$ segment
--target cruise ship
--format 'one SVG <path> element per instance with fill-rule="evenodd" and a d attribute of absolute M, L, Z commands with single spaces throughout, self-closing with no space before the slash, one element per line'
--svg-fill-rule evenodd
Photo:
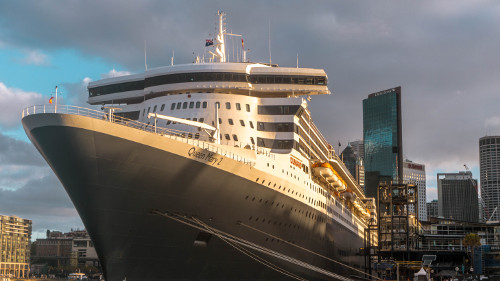
<path fill-rule="evenodd" d="M 166 280 L 347 280 L 364 274 L 365 260 L 360 251 L 366 241 L 376 237 L 366 237 L 365 231 L 370 221 L 376 220 L 374 199 L 367 197 L 314 123 L 307 103 L 312 95 L 330 95 L 327 75 L 323 69 L 288 67 L 247 61 L 242 47 L 237 58 L 230 61 L 226 52 L 226 37 L 235 35 L 226 33 L 225 14 L 218 12 L 218 33 L 215 38 L 206 41 L 207 57 L 197 58 L 194 63 L 173 65 L 146 70 L 142 73 L 110 78 L 92 82 L 88 86 L 88 104 L 102 106 L 101 110 L 58 104 L 36 105 L 23 109 L 22 122 L 27 135 L 58 177 L 75 206 L 94 243 L 107 281 Z"/>

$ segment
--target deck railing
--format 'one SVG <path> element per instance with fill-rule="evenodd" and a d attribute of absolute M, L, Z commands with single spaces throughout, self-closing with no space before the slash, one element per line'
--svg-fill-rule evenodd
<path fill-rule="evenodd" d="M 170 129 L 149 124 L 126 118 L 112 113 L 81 107 L 69 105 L 33 105 L 22 110 L 22 117 L 35 114 L 55 113 L 76 115 L 94 118 L 129 127 L 157 134 L 166 137 L 204 149 L 251 166 L 255 165 L 255 162 L 227 149 L 222 148 L 218 145 L 214 144 L 214 139 L 210 136 L 202 131 L 196 133 Z"/>

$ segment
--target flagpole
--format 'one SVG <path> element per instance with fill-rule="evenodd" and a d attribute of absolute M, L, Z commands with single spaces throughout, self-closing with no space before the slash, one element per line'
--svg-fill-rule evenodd
<path fill-rule="evenodd" d="M 58 96 L 58 86 L 56 86 L 55 89 L 56 98 L 55 105 L 55 113 L 57 113 Z"/>

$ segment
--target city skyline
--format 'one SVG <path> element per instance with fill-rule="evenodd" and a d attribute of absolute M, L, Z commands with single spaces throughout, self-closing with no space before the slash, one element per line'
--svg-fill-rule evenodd
<path fill-rule="evenodd" d="M 426 166 L 427 182 L 427 201 L 437 198 L 436 173 L 462 171 L 464 163 L 471 168 L 474 178 L 479 178 L 479 159 L 478 140 L 484 135 L 500 135 L 500 117 L 495 106 L 500 103 L 497 51 L 500 47 L 500 4 L 493 1 L 455 1 L 452 6 L 447 2 L 403 3 L 392 1 L 368 3 L 358 1 L 342 2 L 321 1 L 311 6 L 299 1 L 255 1 L 251 3 L 222 1 L 186 3 L 169 1 L 150 1 L 146 3 L 106 2 L 94 1 L 61 3 L 54 1 L 13 2 L 1 1 L 0 6 L 0 138 L 0 214 L 20 216 L 32 220 L 34 236 L 48 229 L 65 231 L 83 226 L 77 213 L 56 177 L 26 137 L 20 123 L 22 108 L 30 105 L 47 103 L 57 84 L 61 93 L 60 102 L 88 107 L 86 83 L 103 78 L 144 71 L 144 49 L 146 45 L 148 69 L 169 64 L 174 52 L 174 64 L 191 63 L 195 54 L 203 54 L 205 41 L 214 33 L 215 15 L 218 9 L 226 11 L 228 26 L 233 32 L 243 35 L 249 58 L 253 61 L 276 63 L 283 66 L 324 68 L 329 78 L 330 96 L 312 97 L 310 107 L 314 120 L 329 142 L 334 146 L 362 138 L 362 101 L 368 94 L 399 85 L 403 87 L 402 106 L 404 156 Z"/>

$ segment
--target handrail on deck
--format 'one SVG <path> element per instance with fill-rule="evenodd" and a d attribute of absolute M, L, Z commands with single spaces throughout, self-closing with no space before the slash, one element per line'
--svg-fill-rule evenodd
<path fill-rule="evenodd" d="M 251 166 L 255 166 L 255 162 L 240 155 L 213 144 L 214 141 L 212 137 L 199 133 L 195 133 L 171 129 L 155 126 L 155 124 L 147 124 L 111 113 L 107 113 L 102 111 L 77 106 L 67 105 L 45 105 L 34 105 L 23 109 L 22 113 L 22 117 L 35 114 L 58 113 L 76 115 L 90 117 L 96 119 L 105 120 L 109 122 L 153 133 L 202 148 L 220 155 L 224 156 Z"/>

